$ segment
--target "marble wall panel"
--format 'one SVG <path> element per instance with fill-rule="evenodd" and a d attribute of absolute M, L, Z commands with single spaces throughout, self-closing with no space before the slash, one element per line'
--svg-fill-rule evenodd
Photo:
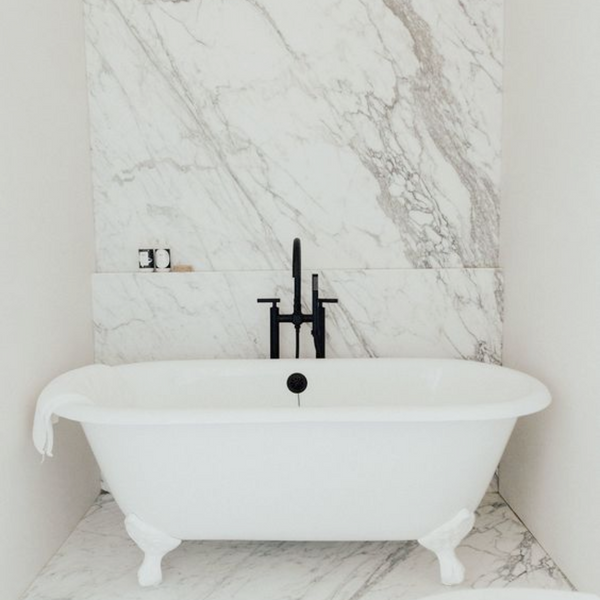
<path fill-rule="evenodd" d="M 267 357 L 269 350 L 269 326 L 268 305 L 256 304 L 256 297 L 282 297 L 282 312 L 291 311 L 292 281 L 289 271 L 256 271 L 177 274 L 96 274 L 94 280 L 96 360 L 109 364 L 162 359 Z M 392 356 L 449 357 L 498 362 L 501 354 L 502 284 L 500 273 L 493 269 L 470 269 L 425 270 L 402 269 L 398 270 L 328 270 L 320 273 L 322 297 L 338 297 L 339 304 L 327 307 L 327 357 L 375 357 Z M 281 325 L 282 357 L 293 357 L 293 326 Z M 303 327 L 302 357 L 314 356 L 309 324 Z M 309 283 L 308 277 L 304 283 L 307 292 Z"/>
<path fill-rule="evenodd" d="M 290 259 L 292 238 L 302 237 L 305 274 L 319 270 L 324 292 L 340 298 L 340 305 L 328 308 L 328 356 L 451 356 L 497 362 L 500 357 L 502 279 L 497 271 L 502 57 L 502 0 L 320 0 L 314 3 L 291 0 L 84 0 L 91 123 L 98 274 L 94 283 L 97 361 L 112 363 L 151 359 L 267 356 L 268 350 L 268 307 L 255 304 L 256 297 L 276 295 L 291 299 Z M 171 247 L 175 262 L 193 265 L 195 274 L 136 274 L 136 249 L 160 242 Z M 283 355 L 292 356 L 292 330 L 282 328 Z M 305 327 L 302 355 L 312 356 L 312 341 Z"/>
<path fill-rule="evenodd" d="M 287 269 L 291 240 L 298 235 L 305 241 L 305 264 L 321 269 L 497 267 L 502 57 L 502 0 L 230 0 L 85 0 L 98 271 L 125 272 L 136 269 L 136 250 L 162 240 L 172 248 L 175 259 L 204 271 Z"/>

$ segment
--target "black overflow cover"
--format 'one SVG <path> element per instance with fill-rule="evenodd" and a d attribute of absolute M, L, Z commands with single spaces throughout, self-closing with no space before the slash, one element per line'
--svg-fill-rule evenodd
<path fill-rule="evenodd" d="M 307 379 L 302 373 L 293 373 L 288 377 L 287 382 L 287 386 L 290 392 L 298 394 L 302 393 L 306 389 L 308 384 Z"/>

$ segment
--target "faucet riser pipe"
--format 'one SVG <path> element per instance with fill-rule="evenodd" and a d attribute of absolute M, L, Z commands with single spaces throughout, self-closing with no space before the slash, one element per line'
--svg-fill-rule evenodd
<path fill-rule="evenodd" d="M 280 359 L 280 349 L 279 326 L 280 319 L 279 318 L 279 306 L 273 305 L 270 310 L 270 359 Z"/>
<path fill-rule="evenodd" d="M 301 243 L 299 238 L 295 238 L 293 243 L 292 264 L 292 273 L 294 281 L 294 299 L 293 310 L 295 314 L 302 314 L 301 303 Z"/>

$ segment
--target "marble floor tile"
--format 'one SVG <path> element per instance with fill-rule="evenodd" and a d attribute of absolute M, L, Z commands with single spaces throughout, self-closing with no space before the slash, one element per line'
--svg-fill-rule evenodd
<path fill-rule="evenodd" d="M 350 543 L 278 542 L 186 542 L 165 557 L 163 564 L 164 582 L 157 588 L 142 588 L 137 585 L 136 572 L 142 554 L 129 539 L 124 529 L 122 513 L 109 495 L 102 495 L 59 551 L 46 566 L 24 596 L 23 600 L 360 600 L 409 600 L 448 590 L 439 583 L 438 565 L 434 556 L 415 542 L 354 542 Z M 466 580 L 460 587 L 535 587 L 570 590 L 570 584 L 551 559 L 496 492 L 489 492 L 479 508 L 474 529 L 457 551 L 467 570 Z"/>

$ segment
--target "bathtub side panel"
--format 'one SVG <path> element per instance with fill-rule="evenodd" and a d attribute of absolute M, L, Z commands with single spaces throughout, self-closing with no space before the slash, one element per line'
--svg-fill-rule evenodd
<path fill-rule="evenodd" d="M 405 423 L 293 423 L 130 426 L 87 424 L 83 426 L 106 479 L 123 513 L 132 514 L 170 535 L 182 539 L 365 540 L 392 540 L 417 539 L 450 519 L 461 509 L 476 509 L 500 459 L 515 419 L 493 421 Z"/>

